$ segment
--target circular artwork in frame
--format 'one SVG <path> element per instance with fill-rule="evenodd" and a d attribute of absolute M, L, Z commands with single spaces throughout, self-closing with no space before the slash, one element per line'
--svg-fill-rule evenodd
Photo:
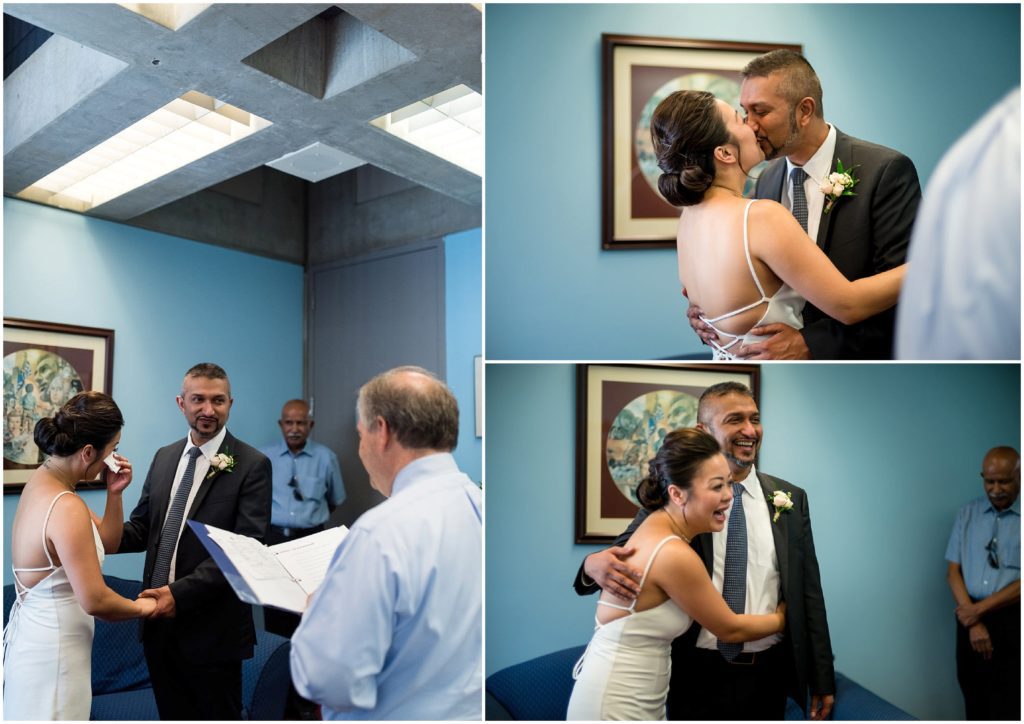
<path fill-rule="evenodd" d="M 28 347 L 6 355 L 3 360 L 4 390 L 4 440 L 3 453 L 5 460 L 22 465 L 36 465 L 43 457 L 34 442 L 33 435 L 36 423 L 42 418 L 52 416 L 67 400 L 84 390 L 82 377 L 72 363 L 56 352 Z"/>
<path fill-rule="evenodd" d="M 648 392 L 633 399 L 621 409 L 615 417 L 608 432 L 606 443 L 606 463 L 608 471 L 618 491 L 634 505 L 639 505 L 636 495 L 637 484 L 647 475 L 649 461 L 657 454 L 669 431 L 697 425 L 698 397 L 679 390 L 661 389 Z"/>
<path fill-rule="evenodd" d="M 685 73 L 670 80 L 656 89 L 643 105 L 634 132 L 633 145 L 638 165 L 643 177 L 654 193 L 658 193 L 658 179 L 661 174 L 654 151 L 651 136 L 650 124 L 655 109 L 663 100 L 674 92 L 684 90 L 708 91 L 735 108 L 739 108 L 740 85 L 736 80 L 714 72 Z"/>

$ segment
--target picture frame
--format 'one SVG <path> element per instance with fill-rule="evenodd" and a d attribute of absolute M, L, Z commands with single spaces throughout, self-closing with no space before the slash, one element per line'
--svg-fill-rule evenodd
<path fill-rule="evenodd" d="M 702 392 L 713 384 L 730 381 L 742 383 L 752 390 L 755 401 L 759 399 L 760 366 L 756 365 L 734 364 L 667 363 L 663 364 L 577 364 L 576 405 L 576 460 L 575 543 L 609 544 L 625 530 L 636 514 L 635 487 L 646 474 L 648 463 L 660 446 L 660 438 L 670 430 L 696 425 L 697 403 Z"/>
<path fill-rule="evenodd" d="M 660 100 L 676 89 L 708 90 L 739 109 L 740 70 L 753 58 L 771 50 L 784 48 L 802 52 L 802 46 L 789 44 L 722 41 L 602 34 L 602 248 L 608 250 L 655 248 L 674 248 L 680 210 L 667 203 L 657 191 L 658 170 L 649 133 L 650 116 Z M 747 191 L 751 191 L 765 164 L 752 168 Z"/>
<path fill-rule="evenodd" d="M 112 389 L 113 369 L 114 329 L 108 329 L 4 317 L 3 323 L 4 425 L 3 493 L 19 493 L 43 457 L 32 440 L 35 424 L 40 418 L 54 415 L 61 405 L 78 392 L 94 390 L 110 394 Z M 100 480 L 88 480 L 77 483 L 77 489 L 102 489 L 106 485 Z"/>

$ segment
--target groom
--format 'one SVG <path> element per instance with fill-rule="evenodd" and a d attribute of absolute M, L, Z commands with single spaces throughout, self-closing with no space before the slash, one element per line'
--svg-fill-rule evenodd
<path fill-rule="evenodd" d="M 239 601 L 218 568 L 186 521 L 192 519 L 253 538 L 264 538 L 271 512 L 271 464 L 265 456 L 230 434 L 225 427 L 233 400 L 227 375 L 217 364 L 201 363 L 188 370 L 177 403 L 190 428 L 187 437 L 158 450 L 150 466 L 139 503 L 124 526 L 119 552 L 146 551 L 142 596 L 154 598 L 158 604 L 153 618 L 142 621 L 142 642 L 161 719 L 186 720 L 224 720 L 241 718 L 242 694 L 241 661 L 253 655 L 255 632 L 250 606 Z"/>
<path fill-rule="evenodd" d="M 788 207 L 841 273 L 852 281 L 904 264 L 912 226 L 922 194 L 913 161 L 898 152 L 846 135 L 824 120 L 820 80 L 803 55 L 790 50 L 777 50 L 755 58 L 742 70 L 741 103 L 766 159 L 772 162 L 758 180 L 754 195 L 757 199 L 772 199 Z M 771 335 L 769 339 L 740 348 L 738 356 L 750 359 L 892 359 L 895 308 L 853 325 L 843 325 L 808 303 L 803 310 L 804 326 L 801 331 L 780 323 L 752 329 L 754 335 Z M 851 196 L 840 196 L 826 212 L 827 199 L 820 187 L 829 174 L 837 171 L 839 162 L 858 180 Z M 699 318 L 702 310 L 692 305 L 687 312 L 691 325 L 705 343 L 717 334 Z"/>
<path fill-rule="evenodd" d="M 810 690 L 812 719 L 827 719 L 834 703 L 835 685 L 833 658 L 806 493 L 790 483 L 755 470 L 754 463 L 763 434 L 758 408 L 748 387 L 731 381 L 707 387 L 698 404 L 698 425 L 718 440 L 739 491 L 734 498 L 734 508 L 742 499 L 747 542 L 746 613 L 774 612 L 780 597 L 787 602 L 785 633 L 744 644 L 742 653 L 728 661 L 717 648 L 718 639 L 695 623 L 672 644 L 673 669 L 667 702 L 668 718 L 699 720 L 745 720 L 784 719 L 787 694 L 803 708 Z M 610 548 L 586 557 L 573 586 L 581 596 L 604 588 L 628 600 L 634 598 L 641 575 L 629 559 L 632 548 Z M 703 559 L 717 590 L 723 589 L 726 541 L 735 531 L 697 535 L 691 546 Z M 784 510 L 765 499 L 777 490 L 791 494 L 792 507 Z M 622 547 L 647 514 L 642 508 L 626 531 L 614 543 Z"/>

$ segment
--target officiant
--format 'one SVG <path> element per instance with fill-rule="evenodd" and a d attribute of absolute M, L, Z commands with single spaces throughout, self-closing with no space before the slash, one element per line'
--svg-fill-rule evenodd
<path fill-rule="evenodd" d="M 323 706 L 323 718 L 447 720 L 481 720 L 482 652 L 482 567 L 481 490 L 460 470 L 451 454 L 457 443 L 459 416 L 457 401 L 449 388 L 428 371 L 415 367 L 400 367 L 378 375 L 360 389 L 357 405 L 358 452 L 373 487 L 388 499 L 360 516 L 338 549 L 322 584 L 314 594 L 292 639 L 291 672 L 297 692 Z"/>

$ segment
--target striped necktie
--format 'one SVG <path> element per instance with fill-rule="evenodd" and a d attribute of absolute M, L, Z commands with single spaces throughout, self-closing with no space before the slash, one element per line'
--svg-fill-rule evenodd
<path fill-rule="evenodd" d="M 197 457 L 201 452 L 200 447 L 192 447 L 188 453 L 190 457 L 165 521 L 162 530 L 150 583 L 150 588 L 158 588 L 168 584 L 171 560 L 177 544 L 178 537 L 194 477 Z"/>
<path fill-rule="evenodd" d="M 734 499 L 729 518 L 722 595 L 730 609 L 737 614 L 743 614 L 745 608 L 747 558 L 747 532 L 742 498 L 743 484 L 733 483 Z M 727 643 L 719 640 L 716 647 L 728 661 L 732 661 L 743 649 L 743 643 Z"/>

